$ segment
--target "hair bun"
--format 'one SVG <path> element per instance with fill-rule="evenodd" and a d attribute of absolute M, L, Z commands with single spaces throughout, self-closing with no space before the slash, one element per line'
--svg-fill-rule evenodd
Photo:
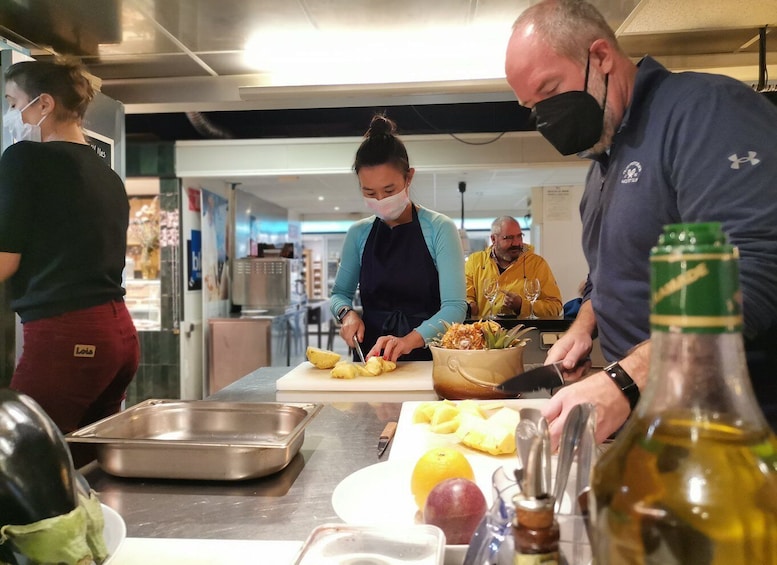
<path fill-rule="evenodd" d="M 364 136 L 369 138 L 383 136 L 388 137 L 396 134 L 396 125 L 393 121 L 382 114 L 376 114 L 372 119 L 369 128 Z"/>

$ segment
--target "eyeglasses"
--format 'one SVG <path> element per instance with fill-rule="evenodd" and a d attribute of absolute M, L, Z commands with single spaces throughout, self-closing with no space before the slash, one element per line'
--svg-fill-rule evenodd
<path fill-rule="evenodd" d="M 499 238 L 503 241 L 512 241 L 522 239 L 523 235 L 523 233 L 519 233 L 521 234 L 513 235 L 509 235 L 499 236 Z"/>

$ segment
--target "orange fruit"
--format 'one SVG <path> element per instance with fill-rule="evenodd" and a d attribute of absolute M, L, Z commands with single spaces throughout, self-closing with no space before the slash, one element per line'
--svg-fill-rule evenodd
<path fill-rule="evenodd" d="M 423 511 L 426 500 L 432 489 L 438 484 L 444 480 L 452 478 L 463 478 L 474 482 L 474 472 L 468 460 L 461 452 L 449 447 L 437 447 L 428 451 L 420 457 L 415 466 L 411 478 L 411 490 L 419 510 Z"/>

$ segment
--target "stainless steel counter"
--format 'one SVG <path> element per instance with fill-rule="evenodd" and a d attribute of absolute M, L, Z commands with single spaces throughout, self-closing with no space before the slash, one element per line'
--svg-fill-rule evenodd
<path fill-rule="evenodd" d="M 331 494 L 339 482 L 354 471 L 379 461 L 376 452 L 377 440 L 386 422 L 398 420 L 401 403 L 334 403 L 326 405 L 307 427 L 303 447 L 287 468 L 272 476 L 242 482 L 206 482 L 123 479 L 106 474 L 93 462 L 82 470 L 102 501 L 119 512 L 125 520 L 129 537 L 151 537 L 229 539 L 304 540 L 316 525 L 339 520 L 331 506 Z M 259 369 L 212 395 L 209 400 L 232 401 L 275 401 L 275 381 L 288 371 L 288 366 Z M 380 460 L 388 458 L 388 450 Z"/>

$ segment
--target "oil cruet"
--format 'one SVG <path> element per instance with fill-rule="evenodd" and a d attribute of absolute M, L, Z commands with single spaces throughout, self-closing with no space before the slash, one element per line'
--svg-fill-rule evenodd
<path fill-rule="evenodd" d="M 609 450 L 600 457 L 593 472 L 592 520 L 595 524 L 595 563 L 600 564 L 722 565 L 736 563 L 777 564 L 777 440 L 763 417 L 751 388 L 744 353 L 736 249 L 728 243 L 719 223 L 667 225 L 651 255 L 651 342 L 649 378 L 637 407 Z"/>

